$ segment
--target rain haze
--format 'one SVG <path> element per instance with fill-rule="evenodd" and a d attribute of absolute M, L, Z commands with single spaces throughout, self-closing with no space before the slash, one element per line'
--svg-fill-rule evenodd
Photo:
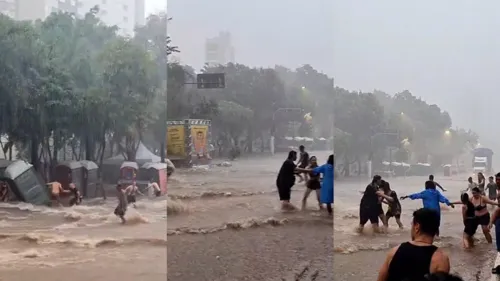
<path fill-rule="evenodd" d="M 473 129 L 479 133 L 483 142 L 491 142 L 495 135 L 490 129 L 496 117 L 488 115 L 489 111 L 485 107 L 470 109 L 471 105 L 490 104 L 498 99 L 495 95 L 499 89 L 497 79 L 500 57 L 499 50 L 500 38 L 496 35 L 500 27 L 500 19 L 496 16 L 500 3 L 493 1 L 483 1 L 480 5 L 464 1 L 422 1 L 411 3 L 396 1 L 367 2 L 363 1 L 229 1 L 169 0 L 169 13 L 174 19 L 168 31 L 183 51 L 177 55 L 183 63 L 199 68 L 204 64 L 204 40 L 224 30 L 232 33 L 237 62 L 258 66 L 270 66 L 278 64 L 294 68 L 307 62 L 324 72 L 335 77 L 336 84 L 346 89 L 368 91 L 378 89 L 392 94 L 406 89 L 432 103 L 436 103 L 452 115 L 454 125 Z M 148 13 L 162 8 L 163 0 L 149 0 Z"/>

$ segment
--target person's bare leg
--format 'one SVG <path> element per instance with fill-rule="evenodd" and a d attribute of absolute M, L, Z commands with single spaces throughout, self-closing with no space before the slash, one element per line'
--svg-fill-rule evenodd
<path fill-rule="evenodd" d="M 465 249 L 469 249 L 472 248 L 473 244 L 473 242 L 470 236 L 465 233 L 463 235 L 463 245 Z"/>
<path fill-rule="evenodd" d="M 315 191 L 316 193 L 318 204 L 319 205 L 319 209 L 322 210 L 323 208 L 323 206 L 320 199 L 320 189 L 316 189 Z"/>
<path fill-rule="evenodd" d="M 401 220 L 400 217 L 396 218 L 396 221 L 400 229 L 403 229 L 404 227 L 401 221 Z"/>
<path fill-rule="evenodd" d="M 373 232 L 376 233 L 381 233 L 381 232 L 380 228 L 378 224 L 372 224 Z"/>
<path fill-rule="evenodd" d="M 311 189 L 307 188 L 305 192 L 304 193 L 302 201 L 302 210 L 305 210 L 307 204 L 307 200 L 309 196 L 312 191 Z"/>
<path fill-rule="evenodd" d="M 379 217 L 382 222 L 384 227 L 388 227 L 388 222 L 386 217 L 385 214 L 380 214 Z"/>
<path fill-rule="evenodd" d="M 356 228 L 356 232 L 361 234 L 362 233 L 364 229 L 364 225 L 360 225 Z"/>
<path fill-rule="evenodd" d="M 299 183 L 303 182 L 304 180 L 304 179 L 301 174 L 302 173 L 299 173 L 296 175 L 299 179 Z"/>
<path fill-rule="evenodd" d="M 304 173 L 303 176 L 304 174 L 304 180 L 307 182 L 309 180 L 309 176 L 308 173 Z"/>
<path fill-rule="evenodd" d="M 485 238 L 490 245 L 492 242 L 492 237 L 490 231 L 487 226 L 481 226 L 482 228 L 483 233 L 485 237 Z"/>

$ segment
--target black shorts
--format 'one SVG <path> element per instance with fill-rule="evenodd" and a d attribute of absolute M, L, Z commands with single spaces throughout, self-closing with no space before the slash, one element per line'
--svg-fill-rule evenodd
<path fill-rule="evenodd" d="M 380 215 L 384 215 L 384 211 L 382 205 L 383 204 L 378 204 L 378 214 Z"/>
<path fill-rule="evenodd" d="M 161 196 L 161 190 L 156 190 L 155 193 L 156 198 L 157 197 Z"/>
<path fill-rule="evenodd" d="M 133 195 L 128 195 L 127 198 L 127 202 L 130 203 L 135 203 L 136 201 L 136 197 Z"/>
<path fill-rule="evenodd" d="M 379 216 L 378 209 L 376 208 L 366 208 L 360 207 L 360 212 L 359 216 L 360 220 L 360 225 L 365 225 L 369 220 L 371 224 L 377 224 L 378 226 L 379 220 Z"/>
<path fill-rule="evenodd" d="M 394 218 L 399 219 L 401 218 L 401 213 L 394 214 L 394 212 L 393 212 L 389 210 L 388 210 L 385 215 L 386 215 L 387 220 L 388 219 L 392 217 L 396 217 Z"/>
<path fill-rule="evenodd" d="M 315 179 L 312 179 L 308 180 L 307 184 L 307 188 L 313 190 L 317 190 L 321 188 L 321 184 L 319 180 Z"/>
<path fill-rule="evenodd" d="M 464 233 L 471 237 L 472 236 L 475 234 L 479 225 L 477 218 L 469 218 L 465 220 L 464 221 Z"/>
<path fill-rule="evenodd" d="M 291 195 L 291 190 L 292 186 L 286 186 L 282 185 L 284 186 L 277 186 L 278 190 L 280 201 L 290 201 Z"/>
<path fill-rule="evenodd" d="M 490 221 L 490 215 L 488 212 L 487 214 L 477 217 L 476 217 L 478 225 L 485 226 L 489 225 Z"/>

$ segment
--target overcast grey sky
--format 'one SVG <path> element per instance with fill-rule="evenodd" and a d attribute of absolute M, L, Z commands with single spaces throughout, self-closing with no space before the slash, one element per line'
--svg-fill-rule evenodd
<path fill-rule="evenodd" d="M 407 89 L 428 101 L 437 104 L 451 113 L 455 126 L 471 127 L 487 138 L 492 138 L 495 132 L 489 130 L 500 117 L 487 108 L 499 100 L 500 48 L 500 1 L 488 0 L 479 1 L 451 0 L 432 1 L 428 0 L 414 1 L 386 0 L 377 1 L 355 0 L 255 0 L 251 1 L 229 0 L 169 0 L 169 15 L 175 19 L 168 28 L 174 43 L 180 47 L 182 62 L 200 68 L 204 59 L 203 49 L 205 39 L 225 30 L 232 32 L 237 62 L 258 66 L 271 66 L 278 63 L 292 68 L 307 63 L 335 77 L 336 85 L 352 90 L 370 91 L 376 88 L 391 93 Z M 164 0 L 149 0 L 148 12 L 164 8 Z"/>

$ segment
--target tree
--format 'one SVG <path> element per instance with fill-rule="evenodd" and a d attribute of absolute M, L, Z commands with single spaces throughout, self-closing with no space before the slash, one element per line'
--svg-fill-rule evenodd
<path fill-rule="evenodd" d="M 5 155 L 11 155 L 14 145 L 20 152 L 20 156 L 31 161 L 37 168 L 54 166 L 58 161 L 67 159 L 103 161 L 104 157 L 121 153 L 129 160 L 134 160 L 139 142 L 147 140 L 155 143 L 149 146 L 165 147 L 165 119 L 178 120 L 193 118 L 214 120 L 212 124 L 214 138 L 226 149 L 243 143 L 245 152 L 252 153 L 254 145 L 260 144 L 261 150 L 265 150 L 271 134 L 276 137 L 278 143 L 287 136 L 303 136 L 330 139 L 335 132 L 336 159 L 344 163 L 343 173 L 350 176 L 349 165 L 377 157 L 382 159 L 389 146 L 396 149 L 395 157 L 401 161 L 432 157 L 436 163 L 449 161 L 454 155 L 463 153 L 477 144 L 478 136 L 470 131 L 458 128 L 451 129 L 452 121 L 449 115 L 436 105 L 429 104 L 405 91 L 392 96 L 380 91 L 370 93 L 352 92 L 338 87 L 333 89 L 333 79 L 307 64 L 294 70 L 279 66 L 272 68 L 257 68 L 239 64 L 205 66 L 200 72 L 209 73 L 226 73 L 226 89 L 199 90 L 194 86 L 196 72 L 192 67 L 175 63 L 168 63 L 168 55 L 180 51 L 166 34 L 166 25 L 170 19 L 163 14 L 150 16 L 145 26 L 137 28 L 135 36 L 128 38 L 117 35 L 116 27 L 104 25 L 97 16 L 98 7 L 91 9 L 82 19 L 66 13 L 53 13 L 44 20 L 33 23 L 15 21 L 0 15 L 0 133 L 8 139 L 7 143 L 1 144 Z M 380 137 L 388 132 L 397 136 L 391 140 Z M 406 144 L 398 145 L 404 139 Z"/>
<path fill-rule="evenodd" d="M 102 69 L 102 77 L 103 95 L 108 94 L 108 100 L 107 107 L 110 112 L 113 112 L 112 121 L 112 126 L 114 129 L 114 137 L 118 144 L 121 152 L 125 154 L 127 160 L 134 161 L 136 152 L 143 135 L 148 126 L 153 123 L 157 117 L 153 106 L 158 97 L 158 87 L 155 64 L 151 57 L 145 50 L 140 48 L 127 39 L 118 39 L 107 44 L 99 58 Z"/>

